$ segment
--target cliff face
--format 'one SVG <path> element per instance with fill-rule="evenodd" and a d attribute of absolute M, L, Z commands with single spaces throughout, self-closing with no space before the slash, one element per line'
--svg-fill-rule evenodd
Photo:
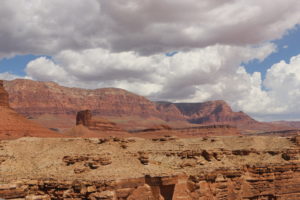
<path fill-rule="evenodd" d="M 77 113 L 76 120 L 76 125 L 82 125 L 86 127 L 90 130 L 95 131 L 122 131 L 122 129 L 118 127 L 115 123 L 109 121 L 104 118 L 99 118 L 99 117 L 96 119 L 92 117 L 92 112 L 89 110 L 83 110 L 85 111 L 80 111 Z"/>
<path fill-rule="evenodd" d="M 258 199 L 259 200 L 275 200 L 279 199 L 286 200 L 295 200 L 300 199 L 300 191 L 299 187 L 300 181 L 300 165 L 278 165 L 273 166 L 248 167 L 243 170 L 237 169 L 233 169 L 229 171 L 223 170 L 214 171 L 204 176 L 190 176 L 182 175 L 153 177 L 149 176 L 139 178 L 123 179 L 115 181 L 83 181 L 85 182 L 73 181 L 37 180 L 23 180 L 16 183 L 4 184 L 0 185 L 0 197 L 7 199 L 23 198 L 30 199 L 39 199 L 44 200 L 70 198 L 84 199 L 126 200 L 212 200 L 235 200 L 239 199 L 250 200 Z"/>
<path fill-rule="evenodd" d="M 152 102 L 141 96 L 139 96 L 121 89 L 111 88 L 107 88 L 92 90 L 64 87 L 52 82 L 40 82 L 28 80 L 15 80 L 11 81 L 5 82 L 5 86 L 10 96 L 10 102 L 12 107 L 17 111 L 25 115 L 53 114 L 67 114 L 76 115 L 77 111 L 87 109 L 92 110 L 93 114 L 98 114 L 104 116 L 138 115 L 143 117 L 154 116 L 159 116 L 159 112 L 156 108 L 156 105 Z"/>
<path fill-rule="evenodd" d="M 233 123 L 237 122 L 244 123 L 244 122 L 249 123 L 253 123 L 257 122 L 243 112 L 233 112 L 229 105 L 224 101 L 218 100 L 220 101 L 213 101 L 202 103 L 176 103 L 175 105 L 188 120 L 193 123 L 200 123 L 198 124 L 205 123 Z"/>
<path fill-rule="evenodd" d="M 210 101 L 202 103 L 170 103 L 158 102 L 158 107 L 171 108 L 175 107 L 183 116 L 188 122 L 195 124 L 225 124 L 235 126 L 239 128 L 243 132 L 248 132 L 248 130 L 261 132 L 268 131 L 289 130 L 296 129 L 287 125 L 261 122 L 255 120 L 245 113 L 241 111 L 239 112 L 234 112 L 231 108 L 225 101 L 221 100 L 214 101 Z"/>
<path fill-rule="evenodd" d="M 296 200 L 300 198 L 300 141 L 298 137 L 291 138 L 273 137 L 210 137 L 210 138 L 162 140 L 146 140 L 134 138 L 127 139 L 115 138 L 99 139 L 53 139 L 49 140 L 35 138 L 0 142 L 0 169 L 3 173 L 0 177 L 0 198 L 11 199 L 21 198 L 32 199 L 95 199 L 118 200 L 220 200 L 236 200 L 240 199 L 251 200 Z M 38 150 L 39 154 L 31 155 Z"/>
<path fill-rule="evenodd" d="M 9 97 L 7 92 L 6 91 L 3 87 L 3 81 L 0 81 L 0 139 L 8 139 L 21 137 L 26 136 L 52 137 L 56 137 L 60 136 L 60 135 L 47 129 L 42 127 L 27 119 L 22 116 L 9 107 L 9 103 L 8 101 Z"/>
<path fill-rule="evenodd" d="M 4 84 L 2 80 L 0 80 L 0 105 L 1 107 L 5 107 L 8 108 L 9 106 L 9 96 L 7 92 L 4 88 Z"/>
<path fill-rule="evenodd" d="M 20 113 L 26 116 L 32 116 L 38 118 L 38 121 L 50 128 L 58 128 L 58 125 L 55 127 L 49 125 L 60 124 L 64 128 L 69 128 L 73 126 L 75 122 L 68 119 L 74 118 L 78 110 L 91 110 L 93 115 L 100 116 L 120 117 L 121 121 L 131 116 L 141 117 L 141 121 L 129 120 L 128 125 L 133 129 L 144 121 L 145 118 L 154 119 L 159 123 L 163 120 L 168 122 L 177 121 L 188 122 L 198 124 L 228 124 L 236 126 L 241 129 L 250 129 L 266 131 L 275 130 L 289 129 L 290 127 L 266 123 L 261 123 L 256 121 L 243 112 L 234 112 L 226 102 L 222 101 L 211 101 L 203 103 L 179 103 L 153 102 L 145 98 L 121 89 L 112 88 L 108 88 L 92 90 L 64 87 L 52 82 L 41 82 L 29 80 L 16 80 L 12 81 L 6 81 L 4 85 L 9 94 L 9 99 L 11 107 Z M 55 123 L 53 119 L 50 124 L 48 124 L 53 115 L 62 118 Z M 5 97 L 7 93 L 2 93 Z M 62 124 L 65 120 L 66 124 Z"/>
<path fill-rule="evenodd" d="M 177 108 L 175 104 L 166 102 L 156 102 L 156 106 L 157 110 L 161 113 L 160 116 L 163 119 L 167 121 L 178 120 L 186 120 L 186 116 Z"/>
<path fill-rule="evenodd" d="M 193 122 L 201 123 L 206 122 L 232 121 L 245 120 L 253 121 L 250 117 L 241 113 L 233 113 L 229 106 L 225 102 L 217 101 L 195 104 L 184 104 L 158 103 L 152 102 L 145 98 L 126 91 L 121 89 L 110 88 L 91 90 L 63 87 L 51 82 L 40 82 L 28 80 L 15 80 L 5 82 L 6 89 L 10 95 L 10 105 L 17 111 L 25 115 L 54 114 L 76 114 L 78 110 L 82 110 L 87 109 L 92 110 L 93 114 L 97 114 L 105 116 L 109 116 L 136 115 L 144 117 L 158 117 L 167 120 L 184 120 L 188 119 Z"/>
<path fill-rule="evenodd" d="M 20 113 L 27 115 L 50 114 L 76 114 L 78 110 L 82 110 L 87 109 L 92 110 L 93 114 L 105 116 L 124 116 L 135 115 L 143 117 L 157 117 L 166 120 L 188 120 L 194 123 L 236 122 L 239 121 L 246 121 L 250 123 L 255 121 L 247 115 L 241 112 L 233 112 L 227 103 L 223 101 L 214 101 L 203 103 L 154 103 L 145 98 L 126 91 L 121 89 L 110 88 L 91 90 L 63 87 L 51 82 L 40 82 L 28 80 L 15 80 L 4 83 L 10 95 L 10 102 L 12 107 Z"/>

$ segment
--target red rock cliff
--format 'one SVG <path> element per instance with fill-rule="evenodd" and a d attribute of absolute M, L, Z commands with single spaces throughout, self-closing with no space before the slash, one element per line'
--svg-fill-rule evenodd
<path fill-rule="evenodd" d="M 259 130 L 263 131 L 274 130 L 280 130 L 291 129 L 291 127 L 272 124 L 273 123 L 260 122 L 255 120 L 245 113 L 241 111 L 239 112 L 234 112 L 231 108 L 225 101 L 221 100 L 214 101 L 210 101 L 202 103 L 176 103 L 174 104 L 180 111 L 189 122 L 199 124 L 228 124 L 236 126 L 240 129 Z"/>
<path fill-rule="evenodd" d="M 156 104 L 141 96 L 134 94 L 122 89 L 110 88 L 97 89 L 93 90 L 64 87 L 52 82 L 41 82 L 29 80 L 18 80 L 5 82 L 5 86 L 10 95 L 10 102 L 12 107 L 17 111 L 25 115 L 36 115 L 48 113 L 49 114 L 69 114 L 76 115 L 77 111 L 87 109 L 92 110 L 94 115 L 109 116 L 122 116 L 135 115 L 143 117 L 159 117 L 161 113 L 156 107 Z"/>
<path fill-rule="evenodd" d="M 99 118 L 99 117 L 96 119 L 92 117 L 92 112 L 89 110 L 78 111 L 76 118 L 76 125 L 82 125 L 87 127 L 88 129 L 96 131 L 122 131 L 122 129 L 118 127 L 115 123 L 109 121 L 103 118 Z"/>
<path fill-rule="evenodd" d="M 25 136 L 51 137 L 59 137 L 60 135 L 47 129 L 42 127 L 27 119 L 22 116 L 9 107 L 9 101 L 8 103 L 9 98 L 8 94 L 5 90 L 3 86 L 3 81 L 0 81 L 0 139 L 6 139 L 17 138 Z"/>
<path fill-rule="evenodd" d="M 229 105 L 224 101 L 220 100 L 216 101 L 212 101 L 201 103 L 177 103 L 175 104 L 177 108 L 181 111 L 186 118 L 193 123 L 215 123 L 222 122 L 226 123 L 227 122 L 244 122 L 253 123 L 257 122 L 243 112 L 233 112 Z"/>
<path fill-rule="evenodd" d="M 9 105 L 9 97 L 8 93 L 4 88 L 3 80 L 0 80 L 0 106 L 3 107 L 7 107 L 8 109 Z"/>
<path fill-rule="evenodd" d="M 37 116 L 45 114 L 55 115 L 64 114 L 75 116 L 78 110 L 83 110 L 88 109 L 92 111 L 94 115 L 102 116 L 123 117 L 134 116 L 154 118 L 169 121 L 180 120 L 200 124 L 210 124 L 214 123 L 231 124 L 246 129 L 252 129 L 271 130 L 281 128 L 274 125 L 264 123 L 260 123 L 256 121 L 243 112 L 234 112 L 226 102 L 222 101 L 213 101 L 202 103 L 181 103 L 153 102 L 141 96 L 129 92 L 122 89 L 110 88 L 97 89 L 93 90 L 64 87 L 52 82 L 41 82 L 29 80 L 23 80 L 20 79 L 12 81 L 6 81 L 5 86 L 10 96 L 10 106 L 20 113 L 27 116 Z"/>
<path fill-rule="evenodd" d="M 99 114 L 105 116 L 112 116 L 133 115 L 158 117 L 167 120 L 189 120 L 196 123 L 206 123 L 240 121 L 242 120 L 251 122 L 255 121 L 245 114 L 233 112 L 229 106 L 223 101 L 214 101 L 203 103 L 184 103 L 180 104 L 166 103 L 154 103 L 145 98 L 126 91 L 121 89 L 112 88 L 108 88 L 92 90 L 64 87 L 52 82 L 40 82 L 28 80 L 15 80 L 4 83 L 10 95 L 11 106 L 20 113 L 27 115 L 46 114 L 44 113 L 57 114 L 76 114 L 78 110 L 88 109 L 93 111 L 93 114 Z"/>

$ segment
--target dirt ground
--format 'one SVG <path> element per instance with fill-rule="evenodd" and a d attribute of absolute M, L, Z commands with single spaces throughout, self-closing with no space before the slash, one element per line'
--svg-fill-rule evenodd
<path fill-rule="evenodd" d="M 184 139 L 179 139 L 175 137 L 160 137 L 152 139 L 146 139 L 134 137 L 128 138 L 109 138 L 105 139 L 89 138 L 42 138 L 26 137 L 13 140 L 0 140 L 0 182 L 4 182 L 12 180 L 46 178 L 44 177 L 65 180 L 83 179 L 92 180 L 99 180 L 122 179 L 140 177 L 148 174 L 157 176 L 168 175 L 179 173 L 196 174 L 222 167 L 231 168 L 241 167 L 247 164 L 251 165 L 257 164 L 292 162 L 283 158 L 283 154 L 288 151 L 297 151 L 295 156 L 299 159 L 300 155 L 296 155 L 299 148 L 290 138 L 270 136 L 227 136 L 225 137 L 208 137 Z"/>

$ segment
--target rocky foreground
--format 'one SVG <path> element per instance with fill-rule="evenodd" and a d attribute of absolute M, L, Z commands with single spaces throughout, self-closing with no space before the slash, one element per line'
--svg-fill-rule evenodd
<path fill-rule="evenodd" d="M 280 137 L 253 137 L 239 136 L 217 137 L 207 137 L 188 139 L 181 139 L 168 136 L 149 139 L 135 138 L 104 138 L 100 139 L 64 138 L 22 138 L 15 140 L 0 140 L 0 198 L 9 199 L 94 199 L 117 200 L 199 200 L 221 199 L 235 200 L 239 199 L 294 200 L 300 199 L 300 136 L 290 138 Z"/>

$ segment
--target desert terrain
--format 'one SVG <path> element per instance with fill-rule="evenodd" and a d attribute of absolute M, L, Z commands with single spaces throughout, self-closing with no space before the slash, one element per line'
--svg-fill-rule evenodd
<path fill-rule="evenodd" d="M 300 200 L 300 0 L 0 0 L 0 200 Z"/>
<path fill-rule="evenodd" d="M 235 112 L 223 101 L 189 104 L 175 104 L 163 102 L 152 102 L 143 97 L 116 89 L 87 90 L 62 87 L 56 84 L 23 80 L 0 83 L 0 109 L 1 114 L 0 133 L 0 198 L 34 200 L 43 199 L 140 200 L 234 200 L 238 199 L 259 200 L 300 200 L 300 138 L 298 129 L 287 124 L 258 122 L 242 112 Z"/>
<path fill-rule="evenodd" d="M 181 139 L 174 137 L 168 137 L 148 139 L 133 137 L 123 139 L 116 137 L 96 139 L 68 138 L 22 138 L 15 140 L 3 140 L 0 144 L 1 148 L 0 153 L 1 162 L 0 166 L 1 174 L 0 196 L 9 199 L 21 198 L 32 199 L 133 199 L 141 200 L 155 199 L 202 199 L 300 199 L 300 137 L 291 138 L 260 136 L 228 136 L 226 137 L 207 137 L 195 139 Z"/>

